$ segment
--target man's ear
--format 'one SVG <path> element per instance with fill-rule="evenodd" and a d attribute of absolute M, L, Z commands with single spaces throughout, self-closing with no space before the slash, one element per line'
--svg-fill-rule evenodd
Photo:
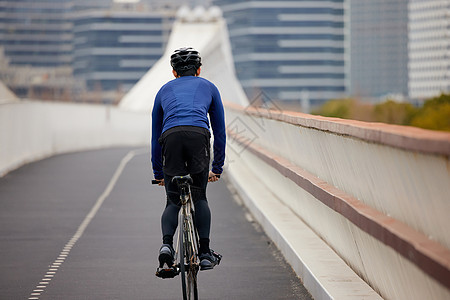
<path fill-rule="evenodd" d="M 178 79 L 178 75 L 176 71 L 174 70 L 172 70 L 172 72 L 176 79 L 177 77 Z"/>
<path fill-rule="evenodd" d="M 200 66 L 197 70 L 196 75 L 197 76 L 199 76 L 201 72 L 201 68 Z"/>

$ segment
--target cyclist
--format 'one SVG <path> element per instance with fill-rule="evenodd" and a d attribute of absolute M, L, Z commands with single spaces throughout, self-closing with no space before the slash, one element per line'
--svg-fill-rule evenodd
<path fill-rule="evenodd" d="M 164 185 L 166 190 L 167 202 L 161 218 L 163 241 L 159 254 L 160 268 L 165 262 L 170 268 L 174 261 L 173 237 L 178 224 L 178 213 L 181 205 L 176 184 L 171 181 L 174 176 L 190 174 L 193 180 L 191 188 L 195 211 L 195 222 L 199 236 L 199 254 L 201 271 L 211 269 L 219 262 L 209 248 L 210 238 L 211 215 L 206 196 L 206 189 L 207 183 L 219 180 L 219 176 L 222 172 L 225 158 L 225 150 L 226 138 L 223 106 L 219 92 L 216 86 L 206 79 L 199 77 L 201 70 L 201 58 L 198 52 L 191 47 L 177 49 L 171 56 L 172 73 L 176 78 L 163 85 L 156 96 L 152 113 L 152 139 L 151 143 L 153 172 L 156 180 L 160 181 L 159 185 Z M 211 171 L 209 170 L 210 158 L 210 137 L 208 113 L 214 137 L 213 151 L 214 155 Z"/>

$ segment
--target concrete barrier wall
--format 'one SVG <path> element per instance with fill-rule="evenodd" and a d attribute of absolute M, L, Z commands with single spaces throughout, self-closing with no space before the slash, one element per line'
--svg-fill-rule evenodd
<path fill-rule="evenodd" d="M 445 232 L 450 226 L 448 215 L 450 208 L 450 135 L 401 127 L 330 119 L 300 114 L 240 107 L 236 105 L 228 105 L 226 114 L 229 133 L 226 172 L 239 193 L 255 216 L 278 246 L 316 299 L 380 299 L 380 295 L 386 299 L 449 299 L 450 273 L 449 235 Z M 136 113 L 105 106 L 25 101 L 0 104 L 0 174 L 4 174 L 20 165 L 55 154 L 73 151 L 125 145 L 148 145 L 149 139 L 150 115 L 143 112 Z"/>
<path fill-rule="evenodd" d="M 58 103 L 52 102 L 25 101 L 0 104 L 0 176 L 26 163 L 56 154 L 73 151 L 92 149 L 114 146 L 137 145 L 145 145 L 149 143 L 150 129 L 150 118 L 149 113 L 124 111 L 114 107 L 98 105 Z"/>
<path fill-rule="evenodd" d="M 450 134 L 397 126 L 331 119 L 295 113 L 241 107 L 229 104 L 226 109 L 229 137 L 227 170 L 238 190 L 248 201 L 247 205 L 258 207 L 267 193 L 279 207 L 285 207 L 318 236 L 362 279 L 374 290 L 385 299 L 450 299 L 450 238 L 448 234 L 450 205 Z M 274 214 L 273 210 L 256 208 L 256 215 L 267 231 L 275 240 L 281 240 L 279 246 L 294 267 L 299 275 L 307 281 L 316 281 L 307 287 L 317 299 L 359 298 L 353 294 L 336 296 L 339 292 L 335 284 L 346 285 L 345 279 L 338 274 L 321 276 L 320 267 L 308 264 L 305 251 L 308 246 L 296 240 L 301 238 L 301 230 L 296 234 L 280 233 L 274 220 L 267 221 L 265 215 Z M 370 290 L 358 283 L 357 291 L 370 294 Z M 250 184 L 246 184 L 249 178 L 258 178 Z M 321 260 L 313 255 L 310 260 Z M 261 194 L 262 189 L 268 192 Z"/>

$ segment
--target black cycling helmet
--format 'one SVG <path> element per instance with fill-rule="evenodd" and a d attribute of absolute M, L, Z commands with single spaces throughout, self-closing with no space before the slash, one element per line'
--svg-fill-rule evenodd
<path fill-rule="evenodd" d="M 170 62 L 173 69 L 179 71 L 183 71 L 194 68 L 197 69 L 201 66 L 201 57 L 197 51 L 190 47 L 186 47 L 175 50 L 171 56 L 171 60 Z"/>

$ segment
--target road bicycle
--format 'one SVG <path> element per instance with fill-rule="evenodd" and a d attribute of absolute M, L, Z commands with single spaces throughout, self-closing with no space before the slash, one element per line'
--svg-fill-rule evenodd
<path fill-rule="evenodd" d="M 181 275 L 182 290 L 183 296 L 183 300 L 198 299 L 198 272 L 200 268 L 199 253 L 198 254 L 199 244 L 199 239 L 194 220 L 194 214 L 195 214 L 190 185 L 193 183 L 192 178 L 188 175 L 184 176 L 174 176 L 171 181 L 176 183 L 179 189 L 181 206 L 179 214 L 179 221 L 177 242 L 174 265 L 167 268 L 161 267 L 157 269 L 157 276 L 164 278 L 172 278 L 179 274 Z M 214 256 L 218 258 L 219 265 L 222 256 L 212 250 Z M 156 185 L 160 181 L 153 180 L 152 183 Z"/>

